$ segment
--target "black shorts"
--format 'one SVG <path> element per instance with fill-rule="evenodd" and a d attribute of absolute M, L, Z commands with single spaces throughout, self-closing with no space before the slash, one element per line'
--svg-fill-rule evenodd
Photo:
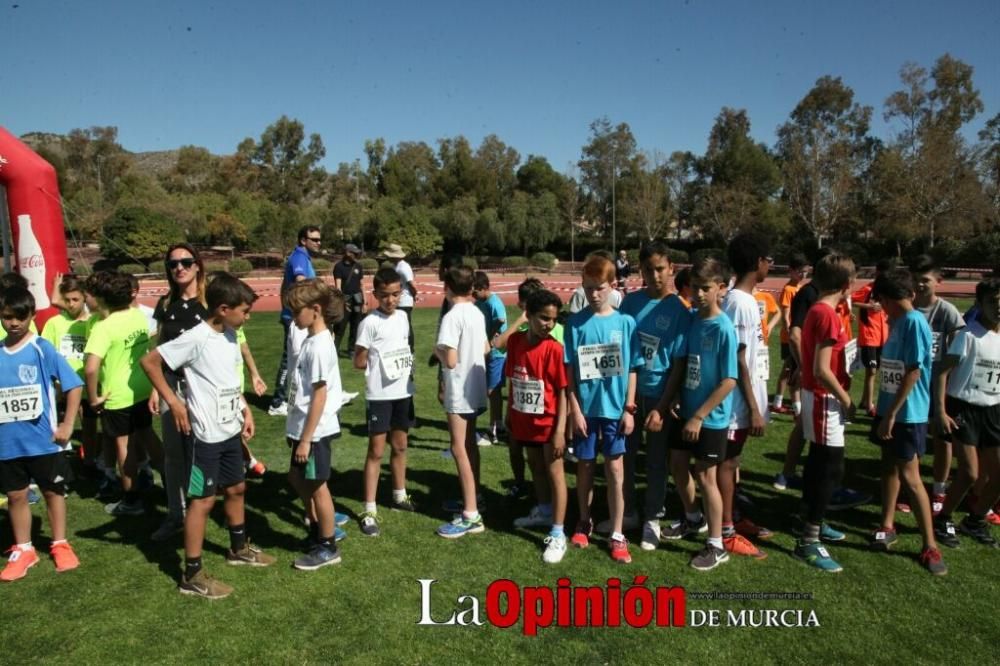
<path fill-rule="evenodd" d="M 860 356 L 862 364 L 865 368 L 876 369 L 880 366 L 882 347 L 878 346 L 860 346 Z"/>
<path fill-rule="evenodd" d="M 794 372 L 798 367 L 798 365 L 790 350 L 790 343 L 780 343 L 781 355 L 783 362 L 790 372 Z"/>
<path fill-rule="evenodd" d="M 741 429 L 729 429 L 727 432 L 727 443 L 726 447 L 725 460 L 730 460 L 741 456 L 745 445 L 749 437 L 750 428 L 743 428 Z"/>
<path fill-rule="evenodd" d="M 90 405 L 88 400 L 85 398 L 81 400 L 80 410 L 81 418 L 92 419 L 97 419 L 99 416 L 98 412 L 93 409 Z"/>
<path fill-rule="evenodd" d="M 241 436 L 236 435 L 230 439 L 215 443 L 208 443 L 195 439 L 191 439 L 191 452 L 189 457 L 188 496 L 195 499 L 215 496 L 217 489 L 236 485 L 244 481 L 245 476 Z"/>
<path fill-rule="evenodd" d="M 391 430 L 408 432 L 414 421 L 414 409 L 412 396 L 393 400 L 372 400 L 366 402 L 366 417 L 369 435 L 375 435 L 387 433 Z"/>
<path fill-rule="evenodd" d="M 923 456 L 926 452 L 926 446 L 928 430 L 927 422 L 917 424 L 895 423 L 892 430 L 892 438 L 888 440 L 883 440 L 878 437 L 877 431 L 881 418 L 877 417 L 873 420 L 870 435 L 871 441 L 880 446 L 897 460 L 908 462 L 915 457 Z"/>
<path fill-rule="evenodd" d="M 978 448 L 990 448 L 1000 446 L 1000 405 L 986 406 L 975 405 L 952 397 L 946 397 L 946 409 L 949 416 L 957 423 L 958 429 L 952 433 L 953 441 L 966 445 L 972 445 Z"/>
<path fill-rule="evenodd" d="M 308 460 L 304 463 L 296 463 L 295 458 L 295 449 L 300 441 L 289 438 L 285 439 L 291 450 L 290 457 L 290 469 L 296 469 L 300 471 L 304 479 L 311 481 L 325 481 L 330 478 L 332 461 L 331 442 L 336 436 L 330 435 L 312 443 Z"/>
<path fill-rule="evenodd" d="M 728 441 L 728 428 L 714 429 L 702 427 L 699 438 L 697 442 L 688 442 L 683 439 L 682 433 L 685 422 L 679 419 L 671 419 L 669 425 L 668 447 L 672 450 L 687 451 L 699 461 L 706 461 L 714 463 L 721 463 L 726 457 Z"/>
<path fill-rule="evenodd" d="M 0 461 L 0 492 L 5 494 L 26 489 L 33 479 L 41 490 L 52 492 L 62 495 L 65 493 L 65 485 L 70 479 L 70 466 L 67 457 L 61 452 L 35 456 L 23 457 Z"/>
<path fill-rule="evenodd" d="M 129 435 L 137 431 L 152 427 L 152 416 L 149 410 L 147 400 L 143 400 L 126 408 L 111 410 L 104 409 L 100 414 L 101 427 L 104 434 L 110 437 L 119 437 Z"/>

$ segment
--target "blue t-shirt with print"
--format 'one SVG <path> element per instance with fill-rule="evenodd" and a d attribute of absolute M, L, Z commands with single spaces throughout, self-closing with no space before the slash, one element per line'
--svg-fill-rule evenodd
<path fill-rule="evenodd" d="M 301 276 L 306 279 L 311 279 L 317 277 L 308 251 L 304 246 L 299 245 L 295 249 L 289 256 L 286 262 L 281 289 L 282 295 L 295 284 L 298 277 Z M 292 318 L 292 312 L 284 307 L 281 312 L 281 322 L 290 322 Z"/>
<path fill-rule="evenodd" d="M 882 351 L 879 373 L 880 383 L 877 407 L 877 413 L 882 417 L 888 412 L 902 383 L 902 379 L 908 369 L 920 367 L 920 377 L 909 393 L 895 420 L 899 423 L 915 424 L 928 422 L 930 407 L 930 390 L 932 361 L 932 334 L 926 318 L 915 308 L 890 324 L 890 333 Z"/>
<path fill-rule="evenodd" d="M 691 418 L 723 380 L 729 378 L 738 380 L 738 341 L 735 328 L 730 318 L 724 314 L 707 319 L 696 316 L 686 334 L 687 367 L 681 391 L 681 415 L 685 420 Z M 733 405 L 733 390 L 721 401 L 702 422 L 704 427 L 714 429 L 728 429 L 731 420 Z"/>
<path fill-rule="evenodd" d="M 615 310 L 605 316 L 598 316 L 589 307 L 570 316 L 564 332 L 564 361 L 571 366 L 580 407 L 586 417 L 597 417 L 613 419 L 620 419 L 625 408 L 630 370 L 637 369 L 645 363 L 639 346 L 636 323 L 632 317 Z"/>
<path fill-rule="evenodd" d="M 506 309 L 502 301 L 495 293 L 491 293 L 489 297 L 481 301 L 476 301 L 476 306 L 483 314 L 486 321 L 486 327 L 488 339 L 492 342 L 493 336 L 507 330 L 507 316 Z M 494 348 L 491 351 L 491 357 L 505 357 L 507 352 Z M 504 322 L 497 327 L 496 321 Z"/>
<path fill-rule="evenodd" d="M 81 379 L 50 342 L 33 334 L 31 339 L 25 342 L 15 352 L 0 344 L 0 460 L 6 460 L 52 454 L 62 450 L 53 441 L 53 434 L 58 426 L 54 382 L 58 381 L 64 393 L 82 385 Z"/>
<path fill-rule="evenodd" d="M 660 398 L 674 358 L 686 355 L 685 335 L 692 321 L 692 315 L 675 293 L 661 299 L 653 299 L 644 291 L 636 291 L 625 296 L 619 311 L 633 317 L 637 323 L 639 342 L 644 361 L 638 372 L 637 394 L 651 398 Z"/>

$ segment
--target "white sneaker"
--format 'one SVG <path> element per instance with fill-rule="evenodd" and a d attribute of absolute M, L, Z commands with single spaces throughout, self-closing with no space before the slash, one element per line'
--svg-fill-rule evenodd
<path fill-rule="evenodd" d="M 563 558 L 567 549 L 567 541 L 565 536 L 556 537 L 552 536 L 547 536 L 544 541 L 546 548 L 543 554 L 543 562 L 552 564 L 559 563 Z"/>
<path fill-rule="evenodd" d="M 629 514 L 625 514 L 623 518 L 623 524 L 622 531 L 636 529 L 639 524 L 638 516 L 634 513 Z M 612 520 L 609 518 L 597 524 L 595 531 L 602 534 L 609 534 L 612 530 Z"/>
<path fill-rule="evenodd" d="M 485 447 L 492 446 L 493 443 L 489 436 L 485 433 L 478 432 L 476 433 L 477 443 L 478 447 Z"/>
<path fill-rule="evenodd" d="M 287 416 L 287 403 L 282 403 L 278 406 L 273 406 L 269 407 L 268 412 L 268 416 Z"/>
<path fill-rule="evenodd" d="M 656 550 L 660 542 L 661 528 L 659 520 L 654 520 L 645 522 L 643 528 L 642 539 L 640 543 L 640 548 L 644 550 L 651 551 Z"/>
<path fill-rule="evenodd" d="M 528 516 L 518 518 L 514 520 L 514 526 L 519 528 L 538 527 L 551 527 L 553 518 L 551 513 L 543 512 L 538 506 L 534 506 L 530 511 Z"/>

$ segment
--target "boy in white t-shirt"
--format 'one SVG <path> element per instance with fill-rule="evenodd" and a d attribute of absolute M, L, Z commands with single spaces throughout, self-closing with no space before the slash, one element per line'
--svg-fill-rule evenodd
<path fill-rule="evenodd" d="M 391 442 L 390 462 L 393 487 L 392 509 L 414 511 L 415 505 L 406 493 L 406 454 L 408 442 L 408 431 L 414 420 L 413 396 L 414 388 L 412 371 L 413 355 L 408 345 L 409 321 L 405 313 L 397 309 L 402 289 L 399 274 L 391 268 L 382 268 L 373 277 L 374 295 L 379 307 L 361 321 L 356 339 L 353 362 L 356 369 L 365 371 L 366 399 L 366 416 L 369 438 L 367 455 L 364 470 L 364 510 L 360 517 L 360 528 L 363 535 L 375 537 L 380 534 L 376 498 L 381 462 L 387 439 Z"/>
<path fill-rule="evenodd" d="M 444 386 L 443 405 L 447 414 L 451 444 L 451 452 L 455 461 L 462 493 L 461 514 L 452 521 L 439 527 L 437 533 L 444 538 L 458 538 L 467 534 L 483 532 L 485 528 L 477 506 L 477 490 L 479 483 L 479 453 L 475 435 L 476 418 L 485 408 L 487 401 L 486 356 L 490 350 L 483 316 L 474 303 L 473 290 L 473 272 L 468 266 L 458 266 L 450 269 L 444 277 L 447 298 L 452 305 L 441 321 L 434 354 L 442 364 Z"/>
<path fill-rule="evenodd" d="M 161 345 L 141 358 L 141 365 L 161 397 L 169 406 L 179 432 L 192 436 L 188 493 L 190 499 L 184 525 L 185 565 L 179 587 L 180 593 L 214 599 L 225 598 L 233 588 L 208 576 L 202 567 L 202 549 L 208 516 L 214 506 L 217 489 L 222 489 L 230 539 L 226 560 L 231 565 L 267 566 L 276 560 L 251 544 L 245 532 L 245 485 L 241 438 L 251 439 L 256 431 L 252 414 L 241 394 L 239 368 L 240 350 L 235 331 L 245 323 L 256 296 L 249 286 L 231 275 L 220 275 L 206 288 L 206 303 L 210 314 L 208 319 L 179 337 Z M 162 363 L 185 378 L 185 401 L 181 401 L 165 379 Z"/>
<path fill-rule="evenodd" d="M 335 543 L 335 517 L 333 500 L 327 483 L 331 467 L 331 440 L 341 435 L 337 413 L 341 406 L 342 387 L 336 347 L 330 329 L 344 317 L 345 305 L 342 293 L 329 287 L 320 278 L 298 282 L 285 293 L 282 304 L 292 313 L 294 326 L 309 333 L 299 350 L 296 362 L 290 373 L 289 407 L 286 423 L 286 439 L 292 450 L 288 479 L 305 504 L 310 526 L 315 526 L 314 541 L 309 553 L 295 560 L 293 566 L 300 570 L 313 570 L 340 562 L 341 558 Z"/>

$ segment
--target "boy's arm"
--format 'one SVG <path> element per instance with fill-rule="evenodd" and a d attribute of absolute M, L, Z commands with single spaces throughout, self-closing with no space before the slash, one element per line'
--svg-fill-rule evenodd
<path fill-rule="evenodd" d="M 623 434 L 628 435 L 632 433 L 634 429 L 634 416 L 629 408 L 635 409 L 635 395 L 637 383 L 638 369 L 632 369 L 629 374 L 626 396 L 626 408 L 623 413 L 620 422 Z"/>
<path fill-rule="evenodd" d="M 750 434 L 753 436 L 760 436 L 764 434 L 765 424 L 764 420 L 761 414 L 753 391 L 752 380 L 746 357 L 746 345 L 741 344 L 738 349 L 737 358 L 739 379 L 738 380 L 738 387 L 750 410 L 751 418 Z"/>
<path fill-rule="evenodd" d="M 80 405 L 83 389 L 80 385 L 64 393 L 66 400 L 64 417 L 57 428 L 53 438 L 56 443 L 63 446 L 70 441 L 73 431 L 78 410 Z"/>
<path fill-rule="evenodd" d="M 770 339 L 770 337 L 774 332 L 777 328 L 779 323 L 783 322 L 783 316 L 780 310 L 774 314 L 768 323 L 768 335 L 766 339 Z"/>
<path fill-rule="evenodd" d="M 833 341 L 828 340 L 817 344 L 816 349 L 813 372 L 818 382 L 838 399 L 837 400 L 851 413 L 855 407 L 849 394 L 840 384 L 832 370 Z"/>
<path fill-rule="evenodd" d="M 957 355 L 946 354 L 940 362 L 940 366 L 935 378 L 936 385 L 934 398 L 937 404 L 936 415 L 942 431 L 946 434 L 950 434 L 958 426 L 955 422 L 947 413 L 945 408 L 947 391 L 947 382 L 951 372 L 957 365 L 960 359 Z"/>
<path fill-rule="evenodd" d="M 521 315 L 505 330 L 493 339 L 493 347 L 502 351 L 506 349 L 509 339 L 523 324 L 527 323 L 527 318 L 526 313 L 522 311 Z"/>
<path fill-rule="evenodd" d="M 435 357 L 440 361 L 443 366 L 449 369 L 454 369 L 457 364 L 458 356 L 457 349 L 444 345 L 436 345 L 434 352 Z"/>
<path fill-rule="evenodd" d="M 878 433 L 881 439 L 887 440 L 892 438 L 892 430 L 895 423 L 895 419 L 906 400 L 908 395 L 920 378 L 921 371 L 919 366 L 914 366 L 907 369 L 902 379 L 901 384 L 889 409 L 887 414 L 883 415 L 878 428 Z"/>
<path fill-rule="evenodd" d="M 356 345 L 355 348 L 355 352 L 353 360 L 353 367 L 358 370 L 365 370 L 367 367 L 369 352 L 367 347 Z"/>
<path fill-rule="evenodd" d="M 645 428 L 653 432 L 658 432 L 662 429 L 665 416 L 671 411 L 683 379 L 686 373 L 687 358 L 674 358 L 663 394 L 656 405 L 647 416 Z"/>
<path fill-rule="evenodd" d="M 724 378 L 703 403 L 687 421 L 683 427 L 682 438 L 686 441 L 692 442 L 698 440 L 705 419 L 726 397 L 737 386 L 737 381 L 731 378 Z"/>
<path fill-rule="evenodd" d="M 176 426 L 179 431 L 186 435 L 190 434 L 191 429 L 186 407 L 179 399 L 166 380 L 162 368 L 163 359 L 158 349 L 154 349 L 140 359 L 140 363 L 154 388 L 162 399 L 169 405 Z"/>
<path fill-rule="evenodd" d="M 568 407 L 569 415 L 573 421 L 573 427 L 574 431 L 582 436 L 587 436 L 587 428 L 586 419 L 582 412 L 578 399 L 576 391 L 576 383 L 572 365 L 566 363 Z"/>
<path fill-rule="evenodd" d="M 261 396 L 266 392 L 267 386 L 263 380 L 259 373 L 253 356 L 247 343 L 242 343 L 240 346 L 241 353 L 246 367 L 249 372 L 254 391 L 257 396 Z"/>
<path fill-rule="evenodd" d="M 84 373 L 88 396 L 90 406 L 96 410 L 108 399 L 107 395 L 102 396 L 99 392 L 99 377 L 100 369 L 103 359 L 95 354 L 86 354 L 85 358 Z"/>
<path fill-rule="evenodd" d="M 562 459 L 565 448 L 565 430 L 566 414 L 568 407 L 567 392 L 567 388 L 562 388 L 557 391 L 556 396 L 557 410 L 555 427 L 551 439 L 554 459 Z"/>
<path fill-rule="evenodd" d="M 299 442 L 295 450 L 295 461 L 300 464 L 307 462 L 312 444 L 312 437 L 321 419 L 327 400 L 327 386 L 325 382 L 313 383 L 313 398 L 310 404 Z"/>

